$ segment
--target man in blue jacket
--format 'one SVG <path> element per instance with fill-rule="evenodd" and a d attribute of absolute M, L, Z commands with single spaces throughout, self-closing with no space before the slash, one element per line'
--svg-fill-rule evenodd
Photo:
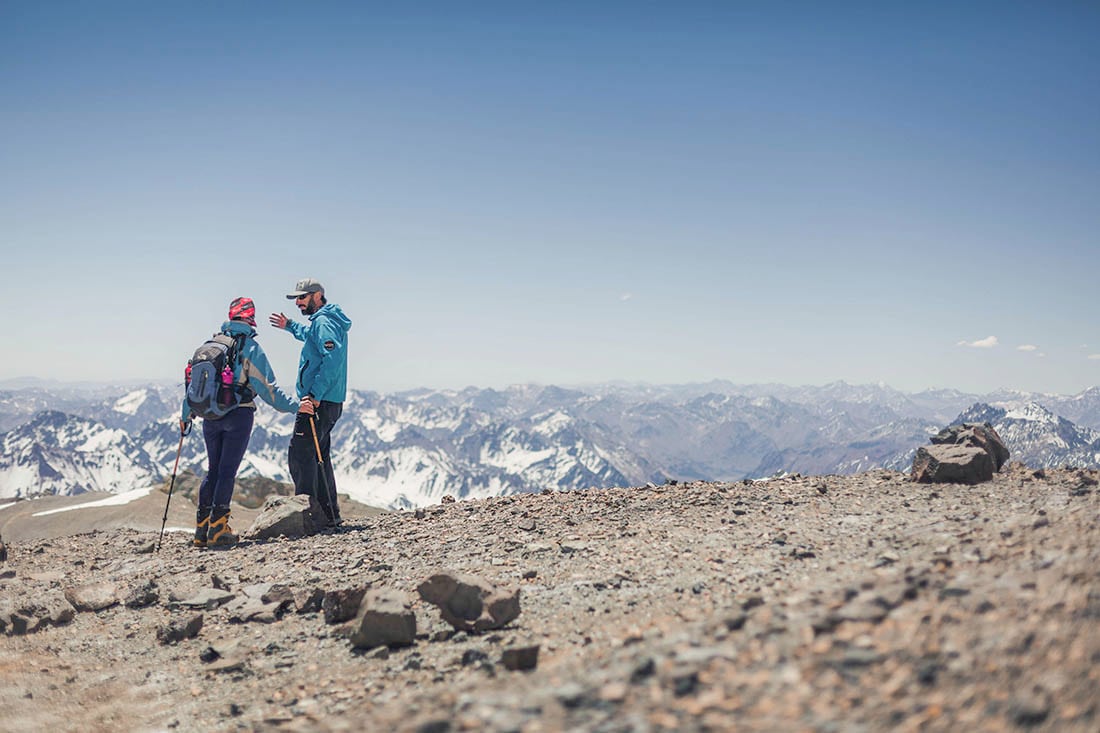
<path fill-rule="evenodd" d="M 347 336 L 352 322 L 337 305 L 326 302 L 324 287 L 316 279 L 299 280 L 287 298 L 293 300 L 301 313 L 309 318 L 308 326 L 290 320 L 282 313 L 272 314 L 269 319 L 272 326 L 289 331 L 296 339 L 303 342 L 296 386 L 301 401 L 288 453 L 289 468 L 297 494 L 305 494 L 314 498 L 324 512 L 324 521 L 330 529 L 338 526 L 341 520 L 330 453 L 332 429 L 341 415 L 347 384 Z"/>

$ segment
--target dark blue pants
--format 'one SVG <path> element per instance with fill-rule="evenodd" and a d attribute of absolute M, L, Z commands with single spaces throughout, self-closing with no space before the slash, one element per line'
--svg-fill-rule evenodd
<path fill-rule="evenodd" d="M 317 443 L 315 445 L 313 429 L 310 424 L 310 416 L 298 413 L 288 451 L 289 468 L 295 487 L 295 493 L 309 495 L 319 504 L 325 515 L 324 520 L 331 525 L 340 521 L 335 479 L 330 457 L 331 431 L 342 413 L 342 403 L 322 401 L 318 406 L 313 420 L 316 428 Z M 320 449 L 323 474 L 318 458 L 318 445 Z"/>
<path fill-rule="evenodd" d="M 208 458 L 208 472 L 201 485 L 199 493 L 199 507 L 228 506 L 232 498 L 237 472 L 248 445 L 253 425 L 255 410 L 247 408 L 236 408 L 219 420 L 203 419 L 203 432 Z"/>

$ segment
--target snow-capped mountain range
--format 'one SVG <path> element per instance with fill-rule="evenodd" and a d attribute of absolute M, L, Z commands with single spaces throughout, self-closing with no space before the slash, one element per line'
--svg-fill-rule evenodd
<path fill-rule="evenodd" d="M 847 474 L 879 467 L 907 470 L 915 450 L 944 425 L 962 420 L 991 422 L 1005 440 L 1014 458 L 1037 468 L 1063 465 L 1100 466 L 1100 387 L 1071 396 L 1002 392 L 981 396 L 950 390 L 905 393 L 883 385 L 851 385 L 841 382 L 815 387 L 718 383 L 672 386 L 598 385 L 575 388 L 523 385 L 503 389 L 421 390 L 385 395 L 352 390 L 333 436 L 333 460 L 339 490 L 366 504 L 394 508 L 437 503 L 446 493 L 459 498 L 559 489 L 636 485 L 673 479 L 738 480 L 786 472 Z M 71 387 L 50 384 L 0 391 L 0 498 L 102 491 L 122 492 L 149 485 L 171 474 L 180 442 L 176 425 L 181 389 L 178 385 L 152 385 L 135 388 Z M 289 482 L 285 453 L 294 419 L 261 405 L 241 473 Z M 204 472 L 205 453 L 199 424 L 194 434 L 183 440 L 179 469 Z"/>

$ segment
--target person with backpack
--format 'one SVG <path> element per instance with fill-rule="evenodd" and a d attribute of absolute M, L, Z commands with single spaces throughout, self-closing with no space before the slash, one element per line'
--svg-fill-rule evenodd
<path fill-rule="evenodd" d="M 237 472 L 250 440 L 258 397 L 280 412 L 293 413 L 298 406 L 277 384 L 274 372 L 263 349 L 256 340 L 255 306 L 251 299 L 239 296 L 230 303 L 228 315 L 219 332 L 198 349 L 186 369 L 187 390 L 183 402 L 180 423 L 181 434 L 189 433 L 193 417 L 203 417 L 203 433 L 208 459 L 208 471 L 200 486 L 193 544 L 197 547 L 231 547 L 240 540 L 229 524 L 230 506 Z"/>
<path fill-rule="evenodd" d="M 317 280 L 307 278 L 297 282 L 295 290 L 286 297 L 294 301 L 301 314 L 309 317 L 309 325 L 303 325 L 289 319 L 282 313 L 272 313 L 269 320 L 272 326 L 289 331 L 298 341 L 303 341 L 296 387 L 301 402 L 288 452 L 289 469 L 298 494 L 307 494 L 318 503 L 324 514 L 323 523 L 329 528 L 337 528 L 341 523 L 334 473 L 331 462 L 331 431 L 341 415 L 347 387 L 347 344 L 351 321 L 336 304 L 328 303 L 323 286 Z"/>

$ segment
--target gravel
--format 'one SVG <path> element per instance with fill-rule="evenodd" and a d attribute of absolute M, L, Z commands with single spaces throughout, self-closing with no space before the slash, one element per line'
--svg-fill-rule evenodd
<path fill-rule="evenodd" d="M 497 497 L 353 519 L 338 533 L 251 543 L 227 551 L 193 550 L 184 534 L 170 535 L 159 553 L 143 553 L 152 535 L 127 529 L 7 543 L 8 557 L 0 568 L 0 698 L 5 730 L 299 730 L 516 731 L 805 730 L 809 731 L 950 730 L 1096 731 L 1100 726 L 1100 502 L 1096 471 L 1063 469 L 1034 472 L 1012 463 L 990 482 L 974 486 L 913 484 L 901 473 L 877 471 L 851 476 L 790 477 L 756 482 L 690 483 Z M 501 629 L 457 632 L 416 590 L 437 571 L 475 576 L 505 591 L 520 589 L 520 615 Z M 390 589 L 409 599 L 417 630 L 412 644 L 357 649 L 348 638 L 347 605 L 366 589 Z"/>

